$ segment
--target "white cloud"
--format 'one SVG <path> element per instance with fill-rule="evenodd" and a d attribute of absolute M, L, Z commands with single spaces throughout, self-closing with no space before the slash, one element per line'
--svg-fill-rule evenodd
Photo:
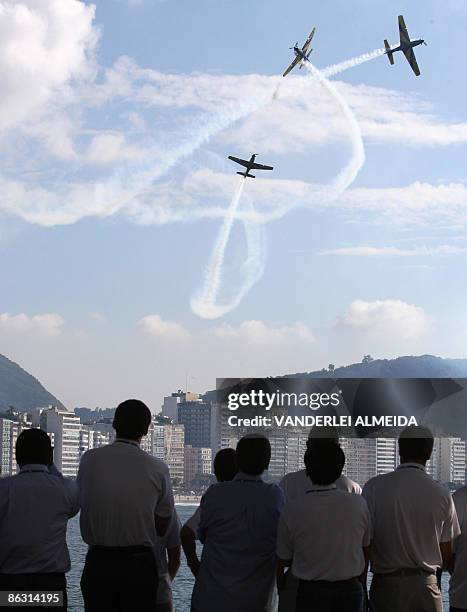
<path fill-rule="evenodd" d="M 398 300 L 387 299 L 372 301 L 356 300 L 352 302 L 347 312 L 338 318 L 335 324 L 335 328 L 378 337 L 405 340 L 416 339 L 426 334 L 431 326 L 431 321 L 423 308 Z"/>
<path fill-rule="evenodd" d="M 370 257 L 374 256 L 379 257 L 407 257 L 444 256 L 448 256 L 463 255 L 467 253 L 467 247 L 461 247 L 449 245 L 440 245 L 432 247 L 421 246 L 410 249 L 403 249 L 392 246 L 384 246 L 380 247 L 362 246 L 339 248 L 322 251 L 319 255 L 351 256 Z"/>
<path fill-rule="evenodd" d="M 98 165 L 109 165 L 117 162 L 121 163 L 130 160 L 135 161 L 144 159 L 145 153 L 136 147 L 127 144 L 124 134 L 118 133 L 108 133 L 106 134 L 99 134 L 92 138 L 86 156 L 88 163 Z"/>
<path fill-rule="evenodd" d="M 3 312 L 0 316 L 0 332 L 27 334 L 32 333 L 38 333 L 44 336 L 53 337 L 60 334 L 65 321 L 60 315 L 53 313 L 47 313 L 30 316 L 23 313 L 15 315 Z"/>
<path fill-rule="evenodd" d="M 249 343 L 267 345 L 273 345 L 279 343 L 291 341 L 296 341 L 313 342 L 315 339 L 313 334 L 309 327 L 302 323 L 296 323 L 291 325 L 281 326 L 271 326 L 260 320 L 250 320 L 242 323 L 237 327 L 229 325 L 223 325 L 213 329 L 213 334 L 217 337 L 223 340 L 233 340 Z"/>
<path fill-rule="evenodd" d="M 64 88 L 74 79 L 80 79 L 92 76 L 93 68 L 92 56 L 98 37 L 98 32 L 93 26 L 95 7 L 76 0 L 3 0 L 0 4 L 0 79 L 2 83 L 2 94 L 0 98 L 0 129 L 10 128 L 38 118 L 46 105 L 52 104 L 54 96 L 65 94 Z"/>
<path fill-rule="evenodd" d="M 165 321 L 157 314 L 144 316 L 137 324 L 143 329 L 143 331 L 151 336 L 169 341 L 178 342 L 185 342 L 191 338 L 191 333 L 178 323 Z"/>

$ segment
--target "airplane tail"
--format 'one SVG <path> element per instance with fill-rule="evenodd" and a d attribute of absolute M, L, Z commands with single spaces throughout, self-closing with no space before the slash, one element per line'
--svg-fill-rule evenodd
<path fill-rule="evenodd" d="M 242 172 L 237 172 L 237 174 L 242 176 L 246 178 L 247 177 L 251 178 L 255 178 L 255 176 L 251 174 L 250 175 L 247 171 L 246 173 Z"/>
<path fill-rule="evenodd" d="M 386 40 L 384 40 L 385 50 L 386 48 L 386 54 L 387 54 L 391 65 L 394 65 L 394 56 L 388 41 Z"/>

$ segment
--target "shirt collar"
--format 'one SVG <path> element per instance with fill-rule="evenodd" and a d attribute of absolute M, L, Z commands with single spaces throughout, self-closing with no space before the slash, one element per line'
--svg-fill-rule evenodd
<path fill-rule="evenodd" d="M 49 473 L 49 467 L 43 464 L 25 464 L 27 465 L 23 465 L 20 469 L 20 473 L 37 472 L 42 472 Z"/>
<path fill-rule="evenodd" d="M 335 483 L 334 483 L 327 485 L 319 485 L 312 483 L 311 483 L 309 488 L 307 492 L 315 492 L 324 491 L 337 490 L 337 487 Z"/>
<path fill-rule="evenodd" d="M 401 464 L 395 469 L 399 470 L 401 469 L 412 468 L 417 469 L 421 471 L 426 472 L 426 467 L 418 463 L 414 462 L 406 462 Z"/>
<path fill-rule="evenodd" d="M 114 442 L 115 443 L 121 443 L 126 444 L 140 448 L 140 444 L 136 441 L 123 438 L 116 438 Z"/>
<path fill-rule="evenodd" d="M 239 472 L 235 475 L 234 479 L 235 481 L 250 482 L 263 482 L 263 474 L 257 475 L 250 475 L 243 472 Z"/>

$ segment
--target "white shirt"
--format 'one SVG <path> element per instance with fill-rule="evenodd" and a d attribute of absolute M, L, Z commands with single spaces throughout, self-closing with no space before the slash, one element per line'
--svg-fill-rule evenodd
<path fill-rule="evenodd" d="M 189 527 L 194 533 L 197 539 L 198 539 L 198 530 L 200 521 L 201 511 L 201 507 L 199 506 L 193 515 L 185 522 L 184 526 Z"/>
<path fill-rule="evenodd" d="M 311 481 L 307 475 L 305 469 L 287 474 L 283 477 L 279 484 L 285 495 L 287 501 L 291 501 L 305 494 L 310 487 Z M 345 475 L 341 475 L 336 482 L 336 487 L 340 490 L 356 494 L 361 494 L 362 490 L 360 486 Z"/>
<path fill-rule="evenodd" d="M 467 609 L 467 487 L 464 486 L 453 494 L 453 498 L 461 531 L 460 535 L 455 542 L 455 564 L 454 571 L 451 577 L 449 590 L 451 606 L 462 609 Z"/>
<path fill-rule="evenodd" d="M 433 573 L 443 564 L 439 543 L 450 541 L 459 535 L 460 531 L 454 504 L 449 490 L 433 480 L 418 463 L 403 463 L 393 472 L 375 477 L 367 482 L 363 490 L 363 495 L 367 501 L 372 521 L 373 533 L 370 554 L 371 565 L 373 573 L 388 573 L 405 568 L 420 568 Z"/>
<path fill-rule="evenodd" d="M 291 568 L 293 575 L 302 580 L 317 580 L 334 581 L 345 580 L 360 576 L 365 568 L 365 560 L 362 548 L 369 545 L 371 536 L 370 516 L 366 502 L 361 496 L 338 490 L 335 485 L 325 486 L 316 486 L 309 481 L 308 491 L 301 497 L 285 504 L 279 523 L 277 545 L 277 556 L 284 560 L 292 560 Z"/>
<path fill-rule="evenodd" d="M 157 600 L 157 604 L 172 603 L 172 596 L 171 579 L 169 574 L 167 560 L 167 550 L 180 547 L 181 543 L 180 536 L 180 521 L 175 511 L 168 530 L 164 537 L 158 537 L 155 549 L 155 553 L 158 570 L 159 584 L 158 582 Z"/>
<path fill-rule="evenodd" d="M 0 478 L 0 573 L 12 574 L 29 573 L 62 573 L 70 570 L 70 559 L 66 541 L 67 521 L 79 511 L 77 486 L 72 480 L 64 478 L 56 471 L 40 464 L 30 464 L 22 467 L 19 473 L 10 477 Z"/>
<path fill-rule="evenodd" d="M 155 522 L 155 514 L 165 518 L 171 516 L 174 508 L 173 495 L 168 468 L 163 462 L 141 450 L 136 442 L 117 439 L 113 444 L 87 451 L 81 459 L 78 475 L 81 507 L 80 525 L 83 539 L 88 545 L 115 546 L 133 546 L 138 545 L 154 547 L 157 541 Z"/>
<path fill-rule="evenodd" d="M 200 540 L 204 544 L 199 572 L 196 580 L 192 601 L 194 609 L 204 612 L 264 612 L 269 608 L 274 587 L 276 564 L 275 552 L 278 520 L 284 502 L 283 493 L 277 485 L 263 482 L 262 478 L 238 473 L 232 481 L 216 483 L 210 486 L 201 500 L 201 517 L 198 532 Z"/>

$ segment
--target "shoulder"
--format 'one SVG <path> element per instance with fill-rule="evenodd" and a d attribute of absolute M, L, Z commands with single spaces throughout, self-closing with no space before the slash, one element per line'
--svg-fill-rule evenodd
<path fill-rule="evenodd" d="M 363 487 L 362 494 L 364 497 L 374 493 L 384 487 L 391 479 L 393 472 L 389 473 L 380 475 L 374 477 L 367 481 Z"/>
<path fill-rule="evenodd" d="M 169 475 L 169 469 L 166 463 L 162 460 L 149 454 L 142 450 L 141 449 L 141 453 L 145 456 L 143 460 L 147 462 L 150 467 L 155 471 L 163 475 Z"/>

